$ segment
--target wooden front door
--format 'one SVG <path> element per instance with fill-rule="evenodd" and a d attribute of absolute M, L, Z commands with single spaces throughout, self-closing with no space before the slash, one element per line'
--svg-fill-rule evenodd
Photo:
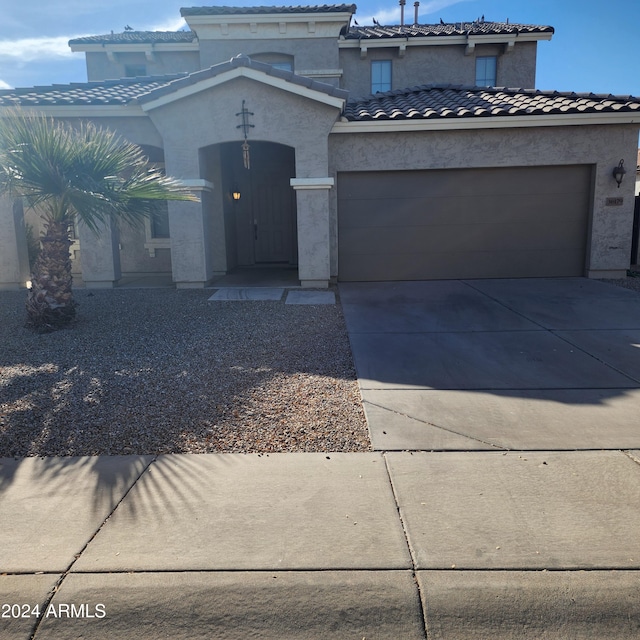
<path fill-rule="evenodd" d="M 252 177 L 252 192 L 253 234 L 254 258 L 256 263 L 286 263 L 291 262 L 293 255 L 293 237 L 295 217 L 294 212 L 295 203 L 294 194 L 290 186 L 288 176 L 283 176 L 281 171 L 263 171 L 255 173 Z"/>

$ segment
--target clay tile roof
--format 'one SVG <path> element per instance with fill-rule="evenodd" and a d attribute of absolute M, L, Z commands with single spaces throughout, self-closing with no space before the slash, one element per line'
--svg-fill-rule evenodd
<path fill-rule="evenodd" d="M 140 103 L 149 101 L 183 88 L 239 67 L 248 67 L 279 78 L 293 84 L 310 88 L 316 91 L 346 100 L 348 92 L 328 84 L 297 75 L 292 72 L 275 68 L 268 64 L 252 60 L 248 56 L 240 55 L 227 62 L 193 73 L 184 73 L 162 76 L 155 76 L 49 86 L 0 90 L 0 106 L 50 106 L 89 105 L 126 105 L 135 100 Z"/>
<path fill-rule="evenodd" d="M 346 34 L 344 39 L 357 39 L 361 40 L 385 38 L 432 37 L 509 34 L 554 33 L 554 28 L 550 26 L 538 25 L 515 24 L 503 22 L 487 22 L 478 21 L 474 22 L 462 22 L 439 24 L 429 24 L 378 26 L 352 26 Z"/>
<path fill-rule="evenodd" d="M 283 69 L 278 69 L 268 64 L 253 60 L 247 56 L 241 54 L 226 62 L 215 65 L 209 68 L 188 74 L 168 84 L 155 88 L 152 95 L 140 96 L 140 102 L 146 102 L 179 89 L 219 75 L 226 72 L 239 67 L 247 67 L 282 79 L 293 84 L 307 87 L 326 94 L 344 99 L 348 98 L 348 92 L 325 83 L 319 82 Z"/>
<path fill-rule="evenodd" d="M 404 90 L 391 91 L 356 100 L 350 100 L 345 106 L 344 117 L 349 121 L 395 120 L 482 117 L 493 116 L 517 116 L 557 114 L 602 113 L 640 111 L 640 99 L 632 96 L 621 96 L 567 93 L 507 88 L 489 88 L 454 85 L 424 85 Z"/>
<path fill-rule="evenodd" d="M 355 13 L 356 9 L 356 4 L 341 4 L 337 5 L 294 6 L 257 6 L 249 7 L 215 6 L 191 7 L 181 8 L 180 12 L 183 17 L 187 16 L 204 15 L 242 15 L 265 14 L 284 14 L 307 13 L 335 13 L 344 12 Z"/>
<path fill-rule="evenodd" d="M 195 41 L 197 37 L 194 31 L 127 31 L 120 33 L 115 33 L 75 38 L 69 41 L 68 45 L 95 44 L 150 44 L 173 43 L 187 43 Z"/>
<path fill-rule="evenodd" d="M 164 86 L 175 80 L 185 76 L 187 74 L 175 74 L 173 75 L 136 78 L 130 78 L 93 82 L 11 89 L 0 91 L 0 106 L 38 106 L 103 105 L 125 105 L 144 94 Z"/>

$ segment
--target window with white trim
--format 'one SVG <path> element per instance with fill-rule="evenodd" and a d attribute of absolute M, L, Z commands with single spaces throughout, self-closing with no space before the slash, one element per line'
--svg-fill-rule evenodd
<path fill-rule="evenodd" d="M 153 215 L 145 219 L 144 225 L 145 229 L 145 241 L 144 246 L 149 253 L 150 257 L 155 257 L 155 251 L 158 249 L 170 249 L 171 243 L 169 229 L 169 221 L 168 202 L 165 200 L 159 200 L 154 203 L 154 211 Z M 164 163 L 150 163 L 154 166 L 160 168 L 164 174 Z"/>
<path fill-rule="evenodd" d="M 476 58 L 476 73 L 475 82 L 476 86 L 486 86 L 484 87 L 496 86 L 497 80 L 497 56 L 483 56 Z"/>
<path fill-rule="evenodd" d="M 391 90 L 392 62 L 391 60 L 375 60 L 371 62 L 371 92 L 374 94 L 378 92 L 385 92 Z"/>

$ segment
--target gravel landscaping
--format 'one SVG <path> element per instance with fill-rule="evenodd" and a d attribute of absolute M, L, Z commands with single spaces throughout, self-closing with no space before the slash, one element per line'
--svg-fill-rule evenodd
<path fill-rule="evenodd" d="M 277 302 L 207 302 L 212 290 L 124 289 L 90 291 L 77 289 L 78 319 L 74 328 L 41 335 L 24 328 L 24 292 L 0 292 L 0 457 L 70 455 L 306 451 L 310 452 L 367 451 L 370 445 L 344 321 L 339 305 L 284 305 L 284 298 Z"/>
<path fill-rule="evenodd" d="M 604 282 L 612 284 L 626 288 L 640 293 L 640 271 L 635 271 L 631 271 L 629 277 L 621 279 L 616 279 L 604 280 Z"/>

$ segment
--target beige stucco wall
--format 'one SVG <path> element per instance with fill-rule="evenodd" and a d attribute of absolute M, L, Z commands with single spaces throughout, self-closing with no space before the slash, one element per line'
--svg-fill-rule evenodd
<path fill-rule="evenodd" d="M 174 279 L 183 286 L 201 286 L 233 264 L 233 257 L 225 255 L 225 240 L 233 234 L 225 223 L 224 194 L 214 162 L 203 160 L 200 150 L 223 142 L 242 141 L 242 135 L 237 127 L 241 120 L 236 114 L 242 109 L 242 98 L 251 113 L 249 139 L 279 143 L 295 149 L 296 178 L 326 177 L 328 170 L 328 135 L 339 114 L 339 108 L 246 78 L 241 77 L 150 110 L 148 115 L 163 136 L 167 174 L 186 180 L 201 179 L 214 186 L 204 195 L 201 204 L 183 203 L 169 203 Z M 306 273 L 320 273 L 325 275 L 314 279 L 323 279 L 328 271 L 328 246 L 326 252 L 304 253 L 299 254 L 300 268 Z M 306 196 L 300 195 L 298 201 L 298 238 L 305 237 L 305 222 L 309 216 L 316 216 L 316 205 L 305 207 Z M 325 264 L 315 263 L 324 260 Z"/>
<path fill-rule="evenodd" d="M 365 58 L 361 58 L 359 48 L 340 48 L 340 66 L 343 71 L 341 87 L 350 91 L 351 97 L 362 97 L 371 94 L 371 60 L 392 60 L 392 90 L 401 89 L 423 84 L 436 84 L 445 83 L 471 85 L 475 84 L 476 57 L 497 55 L 497 86 L 533 88 L 535 84 L 536 52 L 536 42 L 517 44 L 511 53 L 504 53 L 504 46 L 488 45 L 476 45 L 474 54 L 465 55 L 465 46 L 461 45 L 450 46 L 446 45 L 422 47 L 407 47 L 403 57 L 400 57 L 398 47 L 373 48 L 368 50 Z"/>
<path fill-rule="evenodd" d="M 106 52 L 86 52 L 86 59 L 87 77 L 89 81 L 124 78 L 126 74 L 125 69 L 126 65 L 146 65 L 146 75 L 163 75 L 181 72 L 194 72 L 200 68 L 200 57 L 198 51 L 170 51 L 168 52 L 154 52 L 152 60 L 147 59 L 144 53 L 115 53 L 113 61 L 109 60 Z"/>
<path fill-rule="evenodd" d="M 610 174 L 621 158 L 633 163 L 637 152 L 638 127 L 634 125 L 610 125 L 606 126 L 579 126 L 418 132 L 396 133 L 334 134 L 330 137 L 330 175 L 335 176 L 342 171 L 430 169 L 451 169 L 467 167 L 490 167 L 585 164 L 594 165 L 594 192 L 588 253 L 585 275 L 605 276 L 611 273 L 622 274 L 629 266 L 634 200 L 634 180 L 627 178 L 619 189 Z M 330 197 L 331 216 L 331 275 L 337 275 L 337 194 L 334 189 Z M 624 197 L 624 206 L 606 206 L 606 197 Z"/>
<path fill-rule="evenodd" d="M 313 70 L 334 69 L 338 68 L 338 50 L 335 38 L 324 38 L 290 39 L 283 39 L 200 40 L 200 59 L 202 68 L 207 68 L 215 64 L 228 61 L 239 54 L 243 54 L 251 56 L 255 54 L 278 53 L 294 57 L 294 71 L 306 71 Z"/>

